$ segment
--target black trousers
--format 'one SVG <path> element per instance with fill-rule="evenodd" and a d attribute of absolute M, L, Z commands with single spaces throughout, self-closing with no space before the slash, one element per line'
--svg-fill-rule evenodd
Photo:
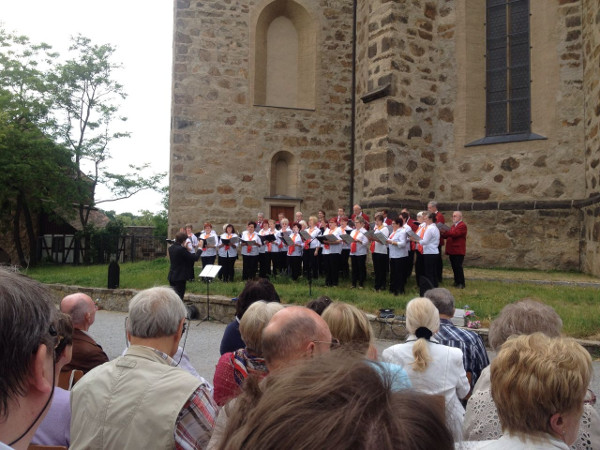
<path fill-rule="evenodd" d="M 186 288 L 186 280 L 182 280 L 184 281 L 180 281 L 170 282 L 170 286 L 173 287 L 173 288 L 180 298 L 182 300 L 183 300 Z"/>
<path fill-rule="evenodd" d="M 454 285 L 465 285 L 464 271 L 463 269 L 464 255 L 449 255 L 449 257 L 453 272 L 454 276 Z"/>
<path fill-rule="evenodd" d="M 409 260 L 409 256 L 405 257 L 397 258 L 389 258 L 390 272 L 390 292 L 396 295 L 405 293 L 405 287 L 408 276 Z"/>
<path fill-rule="evenodd" d="M 247 280 L 255 278 L 257 273 L 258 265 L 258 255 L 253 256 L 247 255 L 242 255 L 243 259 L 242 280 Z"/>
<path fill-rule="evenodd" d="M 224 282 L 229 282 L 233 281 L 234 277 L 234 266 L 236 257 L 219 257 L 219 263 L 222 267 L 219 275 Z"/>
<path fill-rule="evenodd" d="M 311 279 L 318 279 L 319 272 L 318 269 L 318 261 L 317 256 L 314 255 L 315 249 L 309 249 L 303 249 L 303 274 L 305 278 L 313 277 Z"/>
<path fill-rule="evenodd" d="M 438 268 L 439 254 L 423 254 L 423 267 L 424 271 L 420 281 L 420 295 L 423 296 L 427 290 L 433 288 L 438 287 L 438 277 L 437 279 Z"/>
<path fill-rule="evenodd" d="M 259 277 L 261 278 L 265 278 L 270 274 L 269 265 L 269 259 L 268 254 L 269 253 L 265 252 L 263 253 L 259 253 L 258 257 L 259 267 Z"/>
<path fill-rule="evenodd" d="M 407 279 L 411 276 L 415 262 L 415 253 L 419 253 L 414 250 L 409 250 L 409 254 L 408 256 L 409 258 L 407 272 Z"/>
<path fill-rule="evenodd" d="M 289 262 L 291 278 L 296 281 L 300 275 L 301 271 L 302 256 L 288 256 L 288 262 Z"/>
<path fill-rule="evenodd" d="M 438 246 L 438 254 L 437 258 L 438 260 L 438 264 L 436 270 L 436 274 L 438 282 L 442 282 L 443 263 L 442 254 L 442 245 Z"/>
<path fill-rule="evenodd" d="M 349 261 L 350 249 L 342 249 L 340 259 L 340 271 L 342 272 L 342 276 L 346 278 L 348 277 L 350 272 Z"/>
<path fill-rule="evenodd" d="M 214 263 L 216 259 L 216 255 L 212 256 L 205 257 L 203 255 L 201 258 L 202 264 L 202 268 L 203 268 L 207 265 L 211 264 L 215 264 Z"/>
<path fill-rule="evenodd" d="M 366 277 L 366 254 L 364 255 L 351 255 L 352 273 L 352 286 L 356 287 L 358 282 L 359 287 L 363 287 Z"/>
<path fill-rule="evenodd" d="M 376 290 L 381 290 L 386 288 L 386 283 L 388 267 L 388 255 L 380 253 L 372 253 L 373 264 L 374 268 L 375 276 L 375 282 L 374 286 Z"/>
<path fill-rule="evenodd" d="M 339 268 L 340 254 L 336 253 L 332 253 L 328 254 L 323 254 L 323 259 L 325 267 L 326 286 L 337 286 L 339 281 Z"/>
<path fill-rule="evenodd" d="M 420 252 L 415 250 L 415 253 L 416 257 L 414 269 L 415 269 L 415 276 L 417 287 L 419 287 L 421 282 L 421 277 L 422 277 L 424 273 L 423 260 L 423 256 Z"/>

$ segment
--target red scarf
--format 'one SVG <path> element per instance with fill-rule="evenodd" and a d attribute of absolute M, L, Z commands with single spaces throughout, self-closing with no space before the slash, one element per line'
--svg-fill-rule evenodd
<path fill-rule="evenodd" d="M 252 249 L 252 247 L 251 245 L 247 245 L 247 249 L 246 249 L 248 253 L 251 253 Z M 254 237 L 255 233 L 253 231 L 252 235 L 249 235 L 249 239 L 248 240 L 250 241 L 254 239 Z"/>
<path fill-rule="evenodd" d="M 351 244 L 351 253 L 355 253 L 357 250 L 357 242 L 353 242 Z M 359 230 L 357 229 L 352 237 L 354 241 L 355 240 L 356 241 L 356 237 L 358 236 L 359 232 Z"/>
<path fill-rule="evenodd" d="M 230 247 L 229 245 L 225 245 L 225 251 L 228 251 Z M 228 234 L 227 237 L 228 240 L 230 240 L 232 236 L 231 234 Z"/>
<path fill-rule="evenodd" d="M 421 239 L 423 238 L 427 226 L 423 226 L 419 231 L 418 234 Z M 419 251 L 419 253 L 423 254 L 423 247 L 420 243 L 418 244 L 417 245 L 417 251 Z"/>
<path fill-rule="evenodd" d="M 294 241 L 294 244 L 289 246 L 288 249 L 288 254 L 290 257 L 293 253 L 295 248 L 295 239 L 297 235 L 295 232 L 291 237 L 292 241 Z"/>
<path fill-rule="evenodd" d="M 370 249 L 371 253 L 374 253 L 375 251 L 375 246 L 376 242 L 374 240 L 371 244 Z M 375 227 L 376 230 L 379 231 L 383 228 L 383 224 L 381 227 Z"/>

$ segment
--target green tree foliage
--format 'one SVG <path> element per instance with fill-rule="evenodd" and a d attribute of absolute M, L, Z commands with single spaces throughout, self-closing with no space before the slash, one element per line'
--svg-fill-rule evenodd
<path fill-rule="evenodd" d="M 72 57 L 65 62 L 58 65 L 52 81 L 55 86 L 55 103 L 58 113 L 61 118 L 59 132 L 62 140 L 71 150 L 75 164 L 78 169 L 79 195 L 79 218 L 83 227 L 87 225 L 91 208 L 98 204 L 127 198 L 144 189 L 155 189 L 166 174 L 143 175 L 149 164 L 138 166 L 130 165 L 127 173 L 121 174 L 108 171 L 106 167 L 106 161 L 111 158 L 110 145 L 116 140 L 130 136 L 128 132 L 121 131 L 118 126 L 127 119 L 118 115 L 119 102 L 127 97 L 122 86 L 114 78 L 114 73 L 122 66 L 113 62 L 115 48 L 109 44 L 99 45 L 93 44 L 88 38 L 78 35 L 72 39 L 70 50 Z M 106 185 L 114 197 L 107 199 L 95 199 L 97 184 Z"/>
<path fill-rule="evenodd" d="M 3 231 L 11 231 L 21 265 L 35 263 L 36 236 L 33 217 L 39 212 L 68 214 L 69 206 L 75 192 L 74 169 L 69 150 L 53 141 L 52 135 L 55 125 L 50 114 L 51 98 L 47 81 L 48 74 L 42 68 L 52 62 L 55 55 L 49 52 L 50 47 L 44 44 L 37 46 L 30 44 L 28 38 L 11 35 L 0 29 L 0 168 L 0 221 Z M 24 254 L 21 231 L 24 225 L 28 242 L 29 254 Z"/>

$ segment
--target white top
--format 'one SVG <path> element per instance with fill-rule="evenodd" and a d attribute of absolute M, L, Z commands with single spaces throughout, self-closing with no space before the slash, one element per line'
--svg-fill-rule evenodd
<path fill-rule="evenodd" d="M 394 345 L 382 351 L 382 360 L 402 366 L 408 374 L 414 389 L 429 394 L 445 396 L 447 424 L 452 431 L 455 439 L 462 439 L 462 426 L 464 414 L 464 409 L 460 401 L 469 393 L 470 387 L 463 364 L 462 352 L 460 349 L 441 345 L 433 337 L 427 344 L 431 360 L 425 371 L 421 372 L 414 371 L 412 363 L 414 362 L 413 349 L 416 339 L 415 335 L 409 335 L 406 343 Z"/>
<path fill-rule="evenodd" d="M 420 242 L 423 247 L 423 254 L 438 254 L 439 252 L 438 248 L 439 244 L 440 237 L 440 233 L 436 225 L 434 223 L 430 225 L 427 225 L 423 237 Z"/>
<path fill-rule="evenodd" d="M 242 246 L 241 251 L 242 255 L 247 256 L 258 256 L 259 252 L 259 246 L 251 246 L 248 252 L 248 246 L 241 243 L 239 244 Z M 242 233 L 241 239 L 244 241 L 254 241 L 260 244 L 261 242 L 257 232 L 249 233 L 247 230 Z"/>
<path fill-rule="evenodd" d="M 266 236 L 272 234 L 274 234 L 271 229 L 262 229 L 257 233 L 261 236 Z M 265 253 L 267 250 L 267 244 L 265 241 L 265 244 L 260 246 L 259 249 L 259 253 Z"/>
<path fill-rule="evenodd" d="M 351 248 L 351 244 L 347 243 L 344 240 L 342 243 L 342 250 L 346 250 Z M 346 235 L 349 231 L 351 234 L 353 230 L 354 229 L 349 226 L 346 226 L 345 229 L 342 230 L 342 233 L 346 233 Z M 340 228 L 341 230 L 341 227 Z"/>
<path fill-rule="evenodd" d="M 303 250 L 303 244 L 302 239 L 299 233 L 295 233 L 293 231 L 290 237 L 294 242 L 295 244 L 294 246 L 291 255 L 289 252 L 289 246 L 288 249 L 288 256 L 291 256 L 298 257 L 302 256 Z"/>
<path fill-rule="evenodd" d="M 400 258 L 404 257 L 408 257 L 409 244 L 408 241 L 406 231 L 403 227 L 399 227 L 397 231 L 392 231 L 387 239 L 393 241 L 387 245 L 389 245 L 389 257 L 392 259 Z"/>
<path fill-rule="evenodd" d="M 204 257 L 208 257 L 215 256 L 217 253 L 216 245 L 218 244 L 218 237 L 217 233 L 213 230 L 211 230 L 208 234 L 204 231 L 200 234 L 200 239 L 207 239 L 210 237 L 214 237 L 215 241 L 215 246 L 211 247 L 203 247 L 202 249 L 203 251 L 201 256 Z"/>
<path fill-rule="evenodd" d="M 188 251 L 191 253 L 195 253 L 198 248 L 198 246 L 199 242 L 197 237 L 193 233 L 190 235 L 188 235 L 188 239 L 190 242 L 192 247 L 191 251 L 188 247 Z"/>
<path fill-rule="evenodd" d="M 237 247 L 234 245 L 228 245 L 229 249 L 226 249 L 224 244 L 220 241 L 218 252 L 219 257 L 233 257 L 237 256 Z M 230 235 L 227 233 L 223 233 L 220 235 L 220 239 L 230 239 L 238 236 L 235 232 Z"/>
<path fill-rule="evenodd" d="M 368 246 L 369 248 L 369 243 L 368 238 L 363 234 L 367 232 L 363 227 L 358 230 L 354 230 L 350 235 L 354 240 L 358 241 L 356 244 L 356 251 L 352 253 L 352 247 L 350 254 L 352 256 L 362 256 L 367 254 Z"/>
<path fill-rule="evenodd" d="M 316 239 L 317 236 L 321 234 L 321 229 L 315 226 L 313 230 L 311 232 L 311 228 L 307 228 L 306 231 L 311 235 L 312 239 L 309 244 L 309 248 L 314 250 L 315 249 L 319 248 L 321 246 L 320 242 Z"/>
<path fill-rule="evenodd" d="M 375 246 L 373 254 L 374 253 L 382 254 L 386 254 L 388 253 L 388 249 L 387 245 L 382 244 L 377 241 L 375 241 Z M 385 238 L 389 237 L 389 230 L 385 223 L 379 227 L 375 226 L 372 230 L 376 233 L 381 233 L 383 234 L 387 237 Z"/>
<path fill-rule="evenodd" d="M 474 449 L 497 450 L 544 450 L 555 449 L 568 450 L 569 446 L 564 442 L 548 434 L 546 434 L 545 438 L 539 438 L 535 440 L 528 438 L 521 439 L 520 437 L 507 434 L 494 441 L 480 441 L 476 443 L 472 442 L 465 443 L 463 447 L 459 445 L 456 446 L 457 449 L 466 448 Z"/>
<path fill-rule="evenodd" d="M 334 253 L 340 254 L 342 249 L 341 243 L 337 244 L 328 244 L 329 249 L 324 242 L 323 247 L 323 254 L 336 254 Z M 323 235 L 327 235 L 332 234 L 336 236 L 339 241 L 342 231 L 340 227 L 336 227 L 333 231 L 329 227 L 324 231 Z"/>
<path fill-rule="evenodd" d="M 278 248 L 279 248 L 279 252 L 285 252 L 287 253 L 288 246 L 287 245 L 282 237 L 283 233 L 288 231 L 290 235 L 292 230 L 289 227 L 285 229 L 287 230 L 283 230 L 283 228 L 275 233 L 276 237 L 279 239 Z"/>

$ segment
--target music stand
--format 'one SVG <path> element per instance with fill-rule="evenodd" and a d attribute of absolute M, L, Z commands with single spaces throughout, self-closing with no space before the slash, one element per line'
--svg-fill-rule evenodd
<path fill-rule="evenodd" d="M 220 320 L 210 316 L 210 311 L 209 288 L 210 283 L 218 274 L 222 266 L 209 264 L 205 266 L 199 275 L 199 278 L 206 283 L 207 293 L 207 313 L 204 318 L 200 320 L 200 323 L 206 321 L 215 320 L 221 322 Z"/>

